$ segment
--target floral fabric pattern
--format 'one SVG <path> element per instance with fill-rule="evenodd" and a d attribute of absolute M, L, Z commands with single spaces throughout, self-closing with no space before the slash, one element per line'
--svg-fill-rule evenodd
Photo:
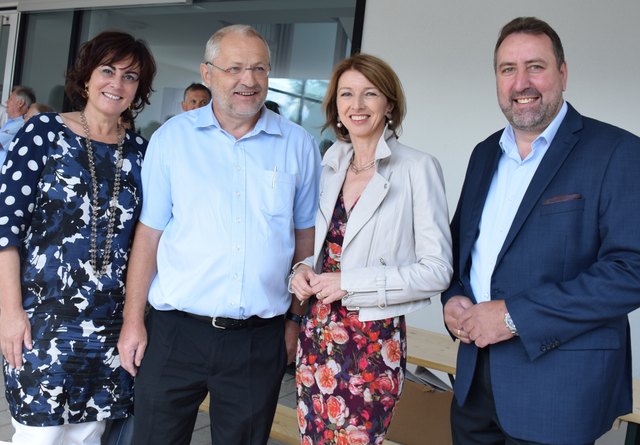
<path fill-rule="evenodd" d="M 393 414 L 393 410 L 402 390 L 406 360 L 406 332 L 404 316 L 366 322 L 359 321 L 357 311 L 350 311 L 337 300 L 328 306 L 312 298 L 308 314 L 304 318 L 299 339 L 296 379 L 298 393 L 297 413 L 302 445 L 337 445 L 382 444 Z M 342 194 L 339 194 L 325 243 L 322 272 L 339 272 L 343 240 L 348 218 L 344 205 Z"/>
<path fill-rule="evenodd" d="M 91 183 L 84 137 L 72 133 L 57 113 L 42 113 L 29 120 L 18 133 L 11 146 L 0 176 L 0 249 L 16 246 L 20 254 L 23 306 L 30 320 L 34 346 L 32 350 L 23 350 L 23 368 L 12 369 L 4 362 L 6 395 L 13 418 L 26 425 L 47 426 L 127 417 L 132 410 L 133 382 L 131 376 L 121 367 L 116 345 L 122 322 L 125 272 L 134 226 L 141 208 L 142 196 L 140 171 L 147 142 L 139 136 L 128 132 L 124 141 L 120 191 L 118 195 L 110 265 L 105 275 L 98 279 L 89 263 L 89 252 L 91 233 Z M 102 263 L 115 167 L 115 145 L 92 141 L 99 193 L 97 230 L 98 268 Z"/>

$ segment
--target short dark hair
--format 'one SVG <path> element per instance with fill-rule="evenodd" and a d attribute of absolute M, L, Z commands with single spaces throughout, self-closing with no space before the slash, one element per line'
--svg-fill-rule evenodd
<path fill-rule="evenodd" d="M 24 101 L 27 109 L 36 101 L 35 94 L 32 88 L 26 86 L 18 85 L 13 87 L 12 92 L 15 92 L 16 96 L 22 98 Z"/>
<path fill-rule="evenodd" d="M 183 95 L 183 101 L 186 100 L 186 96 L 189 91 L 202 91 L 207 93 L 210 100 L 211 98 L 211 92 L 209 88 L 203 84 L 195 82 L 190 84 L 187 88 L 185 88 Z"/>
<path fill-rule="evenodd" d="M 132 66 L 139 68 L 139 84 L 134 98 L 129 109 L 122 113 L 130 114 L 134 118 L 149 102 L 149 96 L 153 92 L 152 82 L 156 72 L 156 63 L 144 40 L 137 39 L 127 33 L 116 31 L 104 31 L 82 45 L 77 56 L 73 67 L 66 74 L 65 92 L 75 109 L 82 109 L 86 106 L 85 87 L 94 69 L 101 65 L 108 65 L 132 57 Z"/>
<path fill-rule="evenodd" d="M 406 101 L 400 80 L 391 67 L 384 61 L 374 56 L 367 54 L 355 54 L 337 64 L 333 71 L 323 103 L 326 120 L 321 130 L 331 128 L 340 140 L 350 142 L 348 131 L 344 126 L 338 128 L 337 92 L 339 79 L 346 71 L 354 70 L 360 73 L 372 83 L 387 99 L 394 106 L 390 113 L 393 123 L 389 123 L 389 127 L 397 137 L 401 131 L 401 125 L 406 112 Z"/>
<path fill-rule="evenodd" d="M 501 29 L 494 51 L 494 71 L 497 67 L 497 62 L 496 58 L 498 50 L 502 43 L 509 35 L 519 33 L 538 35 L 545 35 L 550 38 L 552 45 L 552 49 L 556 59 L 558 69 L 565 63 L 565 59 L 563 47 L 560 38 L 553 28 L 546 22 L 535 17 L 519 17 L 512 20 Z"/>

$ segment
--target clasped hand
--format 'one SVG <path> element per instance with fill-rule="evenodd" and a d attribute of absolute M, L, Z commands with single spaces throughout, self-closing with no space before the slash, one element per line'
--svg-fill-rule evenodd
<path fill-rule="evenodd" d="M 507 311 L 504 300 L 495 300 L 474 304 L 468 297 L 457 295 L 448 300 L 444 308 L 444 315 L 445 323 L 449 331 L 463 343 L 469 344 L 474 343 L 477 347 L 481 348 L 510 339 L 514 336 L 504 323 L 504 317 Z"/>
<path fill-rule="evenodd" d="M 335 301 L 342 299 L 347 293 L 340 288 L 341 278 L 341 274 L 338 272 L 316 274 L 309 266 L 303 264 L 298 266 L 291 280 L 291 290 L 293 290 L 296 297 L 302 304 L 314 295 L 320 301 L 325 304 L 329 304 Z"/>

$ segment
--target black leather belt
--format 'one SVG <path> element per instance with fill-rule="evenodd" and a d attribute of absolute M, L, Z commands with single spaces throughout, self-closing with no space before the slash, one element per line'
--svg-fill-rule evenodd
<path fill-rule="evenodd" d="M 262 318 L 257 316 L 253 316 L 247 319 L 238 319 L 223 317 L 211 317 L 193 314 L 186 312 L 182 312 L 185 314 L 200 321 L 204 322 L 218 329 L 226 329 L 233 330 L 254 327 L 264 326 L 278 319 L 282 320 L 283 316 L 278 316 L 270 318 Z"/>

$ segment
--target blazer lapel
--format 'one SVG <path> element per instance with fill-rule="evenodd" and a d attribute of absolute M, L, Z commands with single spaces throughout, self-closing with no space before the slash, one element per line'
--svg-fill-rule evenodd
<path fill-rule="evenodd" d="M 461 215 L 460 229 L 461 231 L 459 240 L 460 244 L 460 262 L 461 270 L 467 270 L 470 264 L 471 256 L 471 252 L 477 238 L 479 230 L 479 225 L 487 195 L 502 152 L 499 145 L 496 140 L 493 151 L 478 171 L 472 166 L 472 171 L 476 171 L 475 181 L 469 183 L 468 188 L 472 191 L 465 201 L 465 205 L 471 203 L 469 212 Z"/>
<path fill-rule="evenodd" d="M 580 139 L 574 134 L 582 128 L 582 121 L 578 112 L 570 106 L 564 121 L 561 125 L 532 179 L 515 216 L 512 224 L 497 259 L 496 264 L 500 261 L 511 244 L 521 229 L 524 223 L 539 201 L 542 195 L 552 180 L 558 173 L 569 154 Z"/>
<path fill-rule="evenodd" d="M 374 213 L 381 204 L 388 193 L 389 185 L 389 181 L 378 171 L 371 179 L 364 190 L 353 209 L 348 221 L 342 247 L 344 250 L 366 223 L 372 218 Z"/>
<path fill-rule="evenodd" d="M 348 164 L 337 165 L 338 170 L 327 169 L 326 177 L 323 179 L 319 199 L 319 216 L 316 220 L 314 253 L 322 252 L 324 242 L 334 211 L 338 196 L 342 187 L 348 166 Z M 320 254 L 317 258 L 321 258 Z"/>

